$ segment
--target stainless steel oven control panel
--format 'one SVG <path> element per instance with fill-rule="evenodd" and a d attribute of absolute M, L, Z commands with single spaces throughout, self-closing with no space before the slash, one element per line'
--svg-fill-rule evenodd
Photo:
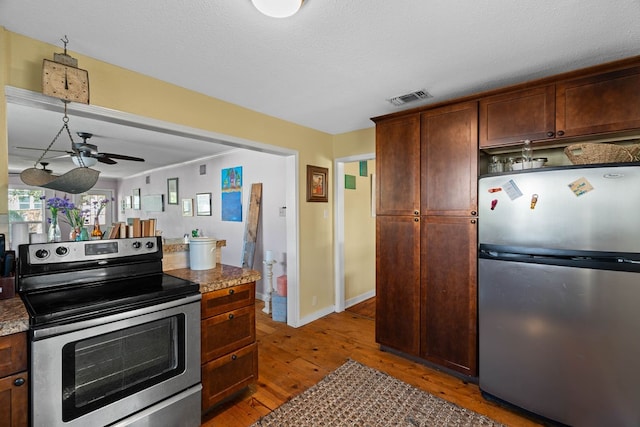
<path fill-rule="evenodd" d="M 33 244 L 28 245 L 28 263 L 32 265 L 42 264 L 66 263 L 79 261 L 98 260 L 107 260 L 111 258 L 119 258 L 143 254 L 149 254 L 161 252 L 161 243 L 157 237 L 142 237 L 140 238 L 134 238 L 102 240 L 58 242 Z"/>

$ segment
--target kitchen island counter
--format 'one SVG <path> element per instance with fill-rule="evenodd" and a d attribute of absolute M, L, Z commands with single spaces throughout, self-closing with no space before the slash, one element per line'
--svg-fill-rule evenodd
<path fill-rule="evenodd" d="M 261 279 L 261 273 L 255 270 L 238 267 L 222 264 L 217 264 L 215 268 L 204 270 L 192 270 L 188 268 L 183 268 L 165 271 L 166 274 L 192 281 L 199 284 L 201 293 L 205 293 L 247 283 L 254 282 Z"/>
<path fill-rule="evenodd" d="M 29 319 L 28 314 L 20 297 L 16 295 L 15 297 L 7 299 L 0 300 L 0 336 L 4 336 L 26 331 L 29 329 Z"/>

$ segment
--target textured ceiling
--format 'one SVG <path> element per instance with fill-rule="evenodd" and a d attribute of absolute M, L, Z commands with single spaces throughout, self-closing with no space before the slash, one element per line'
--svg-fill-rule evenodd
<path fill-rule="evenodd" d="M 359 1 L 307 0 L 298 14 L 286 19 L 267 18 L 254 9 L 250 0 L 150 0 L 70 1 L 0 0 L 0 24 L 9 30 L 61 47 L 60 38 L 65 34 L 71 39 L 68 49 L 281 119 L 333 134 L 374 126 L 368 118 L 400 110 L 385 101 L 390 97 L 425 88 L 434 96 L 424 103 L 434 103 L 459 96 L 640 54 L 640 0 L 563 0 L 404 0 L 400 1 L 378 0 Z"/>

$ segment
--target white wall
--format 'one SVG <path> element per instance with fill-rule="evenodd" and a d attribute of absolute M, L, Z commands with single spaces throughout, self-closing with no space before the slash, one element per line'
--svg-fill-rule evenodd
<path fill-rule="evenodd" d="M 141 196 L 163 194 L 165 199 L 164 212 L 146 212 L 142 210 L 126 209 L 123 214 L 119 209 L 119 221 L 126 221 L 127 217 L 157 218 L 157 227 L 165 238 L 179 238 L 197 228 L 201 230 L 205 236 L 226 240 L 227 246 L 222 249 L 222 264 L 242 266 L 243 241 L 252 183 L 262 183 L 262 193 L 261 213 L 253 269 L 263 271 L 263 255 L 265 250 L 272 250 L 277 263 L 273 268 L 273 285 L 275 289 L 277 277 L 286 273 L 286 228 L 285 217 L 279 217 L 280 208 L 286 206 L 285 191 L 285 157 L 248 150 L 233 150 L 226 154 L 196 162 L 157 170 L 122 180 L 118 189 L 118 200 L 131 195 L 134 188 L 141 188 Z M 230 222 L 221 220 L 221 169 L 239 166 L 243 167 L 243 222 Z M 167 205 L 167 178 L 178 178 L 178 199 L 188 198 L 195 199 L 196 193 L 212 193 L 212 216 L 182 216 L 182 205 Z M 257 284 L 257 294 L 262 295 L 264 287 L 260 280 Z M 200 165 L 206 165 L 206 175 L 200 175 Z M 148 175 L 150 184 L 145 184 Z"/>

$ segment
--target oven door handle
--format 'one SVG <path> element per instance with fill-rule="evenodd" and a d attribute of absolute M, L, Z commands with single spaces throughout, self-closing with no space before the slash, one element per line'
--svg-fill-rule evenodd
<path fill-rule="evenodd" d="M 200 301 L 201 299 L 201 293 L 166 302 L 152 305 L 105 316 L 73 323 L 31 329 L 30 333 L 32 341 L 36 341 L 58 335 L 98 326 L 135 317 L 168 309 Z"/>

